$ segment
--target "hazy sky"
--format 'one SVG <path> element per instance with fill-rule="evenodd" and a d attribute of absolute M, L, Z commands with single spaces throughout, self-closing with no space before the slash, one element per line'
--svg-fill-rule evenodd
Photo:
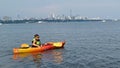
<path fill-rule="evenodd" d="M 120 18 L 120 0 L 0 0 L 0 17 L 6 16 L 10 16 L 14 18 L 18 16 L 18 15 L 23 18 L 24 17 L 46 17 L 52 13 L 54 13 L 58 15 L 70 15 L 70 8 L 72 11 L 72 15 L 78 15 L 83 16 L 94 17 L 111 18 Z"/>

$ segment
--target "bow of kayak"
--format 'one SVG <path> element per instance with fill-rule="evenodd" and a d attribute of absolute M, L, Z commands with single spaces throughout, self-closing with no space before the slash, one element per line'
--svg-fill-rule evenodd
<path fill-rule="evenodd" d="M 64 41 L 62 42 L 49 42 L 45 44 L 41 47 L 35 47 L 21 48 L 13 48 L 13 53 L 23 53 L 36 52 L 40 52 L 53 49 L 59 48 L 63 48 L 65 43 Z"/>

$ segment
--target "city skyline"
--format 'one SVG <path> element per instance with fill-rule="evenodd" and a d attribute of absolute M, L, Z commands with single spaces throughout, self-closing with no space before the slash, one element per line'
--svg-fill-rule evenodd
<path fill-rule="evenodd" d="M 115 18 L 120 19 L 119 13 L 120 11 L 119 6 L 120 8 L 120 1 L 118 0 L 91 0 L 92 1 L 88 0 L 68 0 L 70 1 L 66 0 L 67 1 L 63 0 L 58 0 L 60 1 L 52 0 L 53 1 L 47 0 L 42 1 L 40 0 L 17 0 L 19 1 L 13 0 L 1 0 L 0 3 L 0 9 L 1 9 L 0 13 L 0 17 L 9 16 L 13 18 L 19 17 L 23 18 L 28 17 L 46 17 L 51 14 L 54 13 L 57 15 L 63 15 L 63 14 L 67 16 L 68 15 L 70 15 L 70 10 L 72 14 L 72 15 L 76 16 L 77 15 L 90 17 L 94 17 L 109 18 Z"/>

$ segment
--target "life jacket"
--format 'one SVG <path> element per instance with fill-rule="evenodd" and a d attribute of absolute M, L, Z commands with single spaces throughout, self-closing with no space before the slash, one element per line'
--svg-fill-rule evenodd
<path fill-rule="evenodd" d="M 41 43 L 40 39 L 38 40 L 37 40 L 33 39 L 32 42 L 32 44 L 34 40 L 36 41 L 35 44 L 37 45 L 41 45 Z"/>

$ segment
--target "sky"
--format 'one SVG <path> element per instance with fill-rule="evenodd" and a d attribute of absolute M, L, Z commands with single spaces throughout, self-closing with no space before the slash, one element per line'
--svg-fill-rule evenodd
<path fill-rule="evenodd" d="M 70 15 L 70 11 L 73 16 L 75 16 L 79 15 L 85 17 L 92 17 L 109 18 L 115 18 L 120 19 L 120 0 L 0 0 L 0 18 L 2 18 L 4 16 L 9 16 L 13 18 L 17 18 L 18 17 L 22 18 L 29 17 L 43 17 L 41 18 L 47 17 L 51 14 L 53 14 L 53 13 L 57 15 L 63 15 L 63 14 L 67 16 Z"/>

